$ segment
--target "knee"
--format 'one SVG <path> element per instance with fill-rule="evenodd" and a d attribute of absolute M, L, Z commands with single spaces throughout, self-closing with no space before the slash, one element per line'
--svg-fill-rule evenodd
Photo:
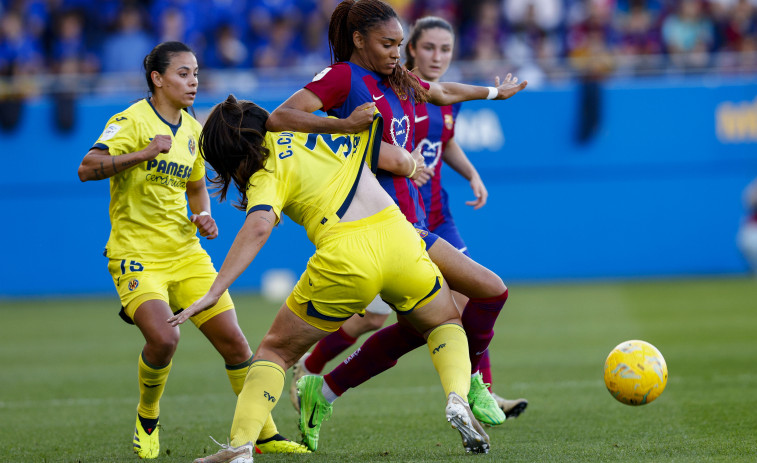
<path fill-rule="evenodd" d="M 178 346 L 180 335 L 179 330 L 172 330 L 167 332 L 162 333 L 158 336 L 147 340 L 147 344 L 146 347 L 153 353 L 154 357 L 161 359 L 164 364 L 169 362 L 173 356 Z"/>
<path fill-rule="evenodd" d="M 253 353 L 244 335 L 240 329 L 230 332 L 218 347 L 219 352 L 222 356 L 227 364 L 234 365 L 247 361 Z"/>
<path fill-rule="evenodd" d="M 508 288 L 500 277 L 492 272 L 490 272 L 490 275 L 486 282 L 487 288 L 488 297 L 496 297 L 502 295 Z"/>
<path fill-rule="evenodd" d="M 378 329 L 382 328 L 389 314 L 371 314 L 370 312 L 366 312 L 366 314 L 363 319 L 362 330 L 360 334 L 362 334 L 378 330 Z"/>

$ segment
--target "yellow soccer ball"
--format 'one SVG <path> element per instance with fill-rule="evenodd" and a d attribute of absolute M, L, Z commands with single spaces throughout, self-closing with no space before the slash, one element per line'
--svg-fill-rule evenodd
<path fill-rule="evenodd" d="M 668 374 L 666 363 L 662 355 L 653 345 L 641 340 L 630 340 L 620 344 L 611 351 L 605 362 L 604 369 L 604 380 L 607 388 L 613 397 L 624 404 L 633 405 L 643 405 L 654 401 L 664 390 L 667 382 Z"/>

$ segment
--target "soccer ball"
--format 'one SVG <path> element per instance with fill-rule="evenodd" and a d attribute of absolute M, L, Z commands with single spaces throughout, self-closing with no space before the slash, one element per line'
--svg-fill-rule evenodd
<path fill-rule="evenodd" d="M 664 390 L 667 382 L 668 374 L 666 363 L 662 355 L 653 345 L 641 340 L 630 340 L 620 344 L 611 351 L 605 362 L 604 369 L 604 380 L 607 388 L 613 397 L 624 404 L 633 405 L 642 405 L 654 401 Z"/>

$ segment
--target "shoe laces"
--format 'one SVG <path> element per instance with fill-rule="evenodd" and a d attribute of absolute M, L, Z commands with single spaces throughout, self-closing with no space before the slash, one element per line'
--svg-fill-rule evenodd
<path fill-rule="evenodd" d="M 223 444 L 217 441 L 213 436 L 209 436 L 210 439 L 219 446 L 223 449 L 230 449 L 234 448 L 230 445 L 230 442 L 228 438 L 227 439 L 227 443 L 225 444 Z"/>

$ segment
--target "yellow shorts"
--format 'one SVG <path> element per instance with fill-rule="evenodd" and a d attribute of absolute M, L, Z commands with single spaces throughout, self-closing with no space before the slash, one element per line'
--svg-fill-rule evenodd
<path fill-rule="evenodd" d="M 205 294 L 213 282 L 217 274 L 210 258 L 204 251 L 173 261 L 153 263 L 127 259 L 121 260 L 109 259 L 108 268 L 120 297 L 122 306 L 120 316 L 128 323 L 133 324 L 134 314 L 140 305 L 149 300 L 161 300 L 167 302 L 174 313 L 186 308 Z M 227 290 L 215 306 L 189 319 L 198 327 L 220 313 L 235 308 Z"/>
<path fill-rule="evenodd" d="M 377 294 L 398 313 L 408 313 L 432 301 L 441 288 L 442 275 L 425 250 L 424 242 L 397 207 L 393 205 L 372 216 L 354 222 L 341 222 L 333 226 L 319 242 L 315 253 L 310 259 L 306 269 L 287 301 L 287 305 L 295 314 L 314 327 L 331 332 L 336 331 L 342 323 L 354 314 L 364 314 L 365 308 Z"/>

